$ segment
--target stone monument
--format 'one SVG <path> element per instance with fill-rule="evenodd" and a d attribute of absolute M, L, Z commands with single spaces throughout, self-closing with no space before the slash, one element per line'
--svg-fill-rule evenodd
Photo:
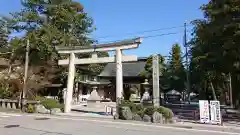
<path fill-rule="evenodd" d="M 152 66 L 153 70 L 152 74 L 153 84 L 153 103 L 154 107 L 159 107 L 160 105 L 160 91 L 159 86 L 160 88 L 159 83 L 159 74 L 160 76 L 159 71 L 159 56 L 157 55 L 153 55 L 152 58 Z"/>

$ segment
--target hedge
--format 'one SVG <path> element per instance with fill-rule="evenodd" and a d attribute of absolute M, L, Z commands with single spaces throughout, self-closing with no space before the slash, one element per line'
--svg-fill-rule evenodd
<path fill-rule="evenodd" d="M 155 111 L 156 111 L 162 114 L 167 120 L 171 120 L 174 115 L 171 109 L 161 106 L 157 108 L 152 106 L 145 106 L 141 104 L 136 104 L 130 101 L 122 101 L 120 105 L 120 108 L 124 106 L 126 106 L 130 108 L 132 112 L 132 113 L 140 115 L 142 117 L 143 115 L 147 115 L 152 116 Z"/>

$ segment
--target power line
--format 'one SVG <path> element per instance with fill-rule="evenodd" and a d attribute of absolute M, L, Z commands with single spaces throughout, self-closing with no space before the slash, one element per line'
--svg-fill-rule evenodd
<path fill-rule="evenodd" d="M 167 35 L 171 35 L 179 33 L 180 32 L 177 32 L 173 33 L 168 33 L 156 35 L 144 36 L 139 38 L 151 38 L 163 36 Z M 103 42 L 103 44 L 112 43 L 121 41 L 123 40 L 115 40 L 113 41 Z M 101 42 L 101 44 L 102 44 L 102 43 Z"/>
<path fill-rule="evenodd" d="M 153 32 L 161 31 L 165 30 L 169 30 L 179 28 L 184 28 L 184 26 L 182 25 L 180 26 L 169 27 L 163 28 L 155 29 L 140 31 L 133 32 L 122 34 L 121 35 L 132 35 L 141 34 Z M 113 37 L 120 36 L 120 35 L 108 35 L 106 36 L 96 37 L 96 39 L 100 39 L 109 38 Z M 185 26 L 187 26 L 187 27 L 191 25 L 189 24 Z"/>
<path fill-rule="evenodd" d="M 144 39 L 148 38 L 151 38 L 163 36 L 172 35 L 177 34 L 182 32 L 172 32 L 170 33 L 165 33 L 156 35 L 144 36 L 140 38 L 146 38 Z"/>
<path fill-rule="evenodd" d="M 140 37 L 142 36 L 139 37 L 145 39 L 150 38 L 161 37 L 162 36 L 173 35 L 178 34 L 183 32 L 181 31 L 177 31 L 179 32 L 173 32 L 160 34 L 154 35 L 144 36 Z M 115 40 L 113 41 L 102 42 L 99 44 L 105 44 L 117 42 L 121 41 L 123 40 Z M 135 35 L 135 37 L 136 37 L 136 36 Z"/>

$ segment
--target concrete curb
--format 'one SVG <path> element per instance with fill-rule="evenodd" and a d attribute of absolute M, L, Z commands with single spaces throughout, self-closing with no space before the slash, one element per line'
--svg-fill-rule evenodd
<path fill-rule="evenodd" d="M 181 119 L 177 121 L 180 123 L 187 123 L 196 124 L 209 126 L 213 126 L 222 127 L 221 125 L 214 124 L 208 123 L 210 124 L 205 123 L 207 124 L 204 124 L 199 121 L 188 120 L 184 119 Z M 240 127 L 240 122 L 239 122 L 232 121 L 232 123 L 228 122 L 223 122 L 223 126 L 232 126 L 237 125 L 235 126 L 240 128 Z M 238 125 L 237 123 L 238 123 L 239 123 Z"/>
<path fill-rule="evenodd" d="M 65 116 L 78 117 L 93 118 L 109 119 L 113 119 L 113 116 L 106 116 L 91 114 L 87 114 L 83 113 L 81 114 L 69 113 L 65 114 L 67 113 L 59 113 L 57 114 L 52 114 L 52 116 Z"/>
<path fill-rule="evenodd" d="M 211 128 L 226 129 L 231 129 L 240 130 L 240 127 L 227 125 L 222 125 L 224 126 L 219 125 L 205 124 L 198 123 L 186 122 L 181 122 L 183 123 L 178 122 L 173 125 L 180 126 L 190 126 L 194 128 L 195 127 L 207 128 Z"/>

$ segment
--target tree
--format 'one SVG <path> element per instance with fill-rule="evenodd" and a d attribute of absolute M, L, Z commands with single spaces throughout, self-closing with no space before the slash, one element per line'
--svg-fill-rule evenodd
<path fill-rule="evenodd" d="M 152 69 L 153 71 L 152 64 L 152 55 L 148 57 L 144 68 L 145 70 L 139 73 L 139 75 L 147 79 L 152 80 Z M 159 59 L 159 72 L 161 77 L 163 73 L 165 68 L 165 61 L 164 57 L 159 54 L 158 53 Z"/>
<path fill-rule="evenodd" d="M 159 71 L 160 77 L 159 75 L 160 79 L 159 78 L 160 87 L 161 91 L 166 91 L 167 88 L 168 90 L 169 86 L 165 76 L 166 68 L 165 58 L 162 55 L 158 54 L 159 58 Z M 147 60 L 144 68 L 145 70 L 139 73 L 139 77 L 140 76 L 149 80 L 149 82 L 152 82 L 152 69 L 153 71 L 152 64 L 152 56 L 153 55 L 149 56 Z"/>
<path fill-rule="evenodd" d="M 64 72 L 64 68 L 58 67 L 57 60 L 61 57 L 63 58 L 67 56 L 60 56 L 55 50 L 55 46 L 73 46 L 77 45 L 84 46 L 88 46 L 95 41 L 87 36 L 95 29 L 93 26 L 93 21 L 84 10 L 82 5 L 78 2 L 74 2 L 71 0 L 23 0 L 22 3 L 23 8 L 20 12 L 10 13 L 10 17 L 4 19 L 10 32 L 23 32 L 26 34 L 21 38 L 15 38 L 10 41 L 8 48 L 13 54 L 7 58 L 11 61 L 11 65 L 15 65 L 16 62 L 20 62 L 20 69 L 23 69 L 25 57 L 25 51 L 27 40 L 31 41 L 30 42 L 30 46 L 29 77 L 27 82 L 28 84 L 29 93 L 35 93 L 30 89 L 38 89 L 56 80 L 58 80 L 57 78 L 61 77 L 57 75 L 60 71 Z M 88 55 L 79 55 L 76 57 L 89 57 L 89 53 Z M 20 74 L 17 72 L 12 72 L 12 74 Z M 18 84 L 22 84 L 21 82 Z"/>
<path fill-rule="evenodd" d="M 174 89 L 180 92 L 182 92 L 185 88 L 185 80 L 186 76 L 184 67 L 182 62 L 182 58 L 181 49 L 179 44 L 174 44 L 172 47 L 172 49 L 170 55 L 170 59 L 167 65 L 167 68 L 165 74 L 166 79 L 167 79 L 170 86 L 169 90 Z"/>
<path fill-rule="evenodd" d="M 63 0 L 59 1 L 53 0 L 45 1 L 47 0 L 23 0 L 22 4 L 24 8 L 19 12 L 11 13 L 12 16 L 11 25 L 12 30 L 20 32 L 23 31 L 27 32 L 25 38 L 30 40 L 32 53 L 36 56 L 31 58 L 39 59 L 38 61 L 48 59 L 53 56 L 58 58 L 58 55 L 55 54 L 54 47 L 59 45 L 64 46 L 84 45 L 82 46 L 90 45 L 91 42 L 92 44 L 92 40 L 88 38 L 88 34 L 94 30 L 92 26 L 92 19 L 87 16 L 87 13 L 80 9 L 79 5 L 82 5 L 78 2 L 74 2 L 71 0 Z M 37 60 L 31 60 L 36 62 Z"/>
<path fill-rule="evenodd" d="M 4 19 L 0 18 L 0 45 L 1 51 L 0 52 L 6 51 L 5 50 L 6 46 L 7 48 L 8 42 L 8 37 L 9 33 L 7 28 L 6 23 Z"/>
<path fill-rule="evenodd" d="M 191 51 L 193 59 L 192 60 L 192 75 L 197 75 L 196 71 L 198 72 L 201 79 L 200 83 L 205 84 L 203 83 L 206 79 L 208 83 L 212 90 L 212 93 L 216 93 L 214 89 L 220 89 L 220 95 L 223 95 L 226 87 L 224 83 L 227 78 L 229 78 L 230 73 L 234 79 L 233 84 L 233 89 L 235 93 L 235 99 L 239 98 L 240 94 L 239 88 L 236 84 L 240 81 L 239 79 L 239 65 L 240 55 L 239 51 L 240 49 L 238 45 L 240 42 L 240 33 L 239 22 L 240 14 L 239 16 L 240 8 L 240 0 L 211 0 L 206 4 L 201 6 L 201 10 L 203 11 L 204 15 L 204 19 L 196 20 L 192 22 L 195 26 L 193 33 L 193 38 L 191 41 L 192 49 Z M 195 76 L 192 77 L 195 78 Z"/>

